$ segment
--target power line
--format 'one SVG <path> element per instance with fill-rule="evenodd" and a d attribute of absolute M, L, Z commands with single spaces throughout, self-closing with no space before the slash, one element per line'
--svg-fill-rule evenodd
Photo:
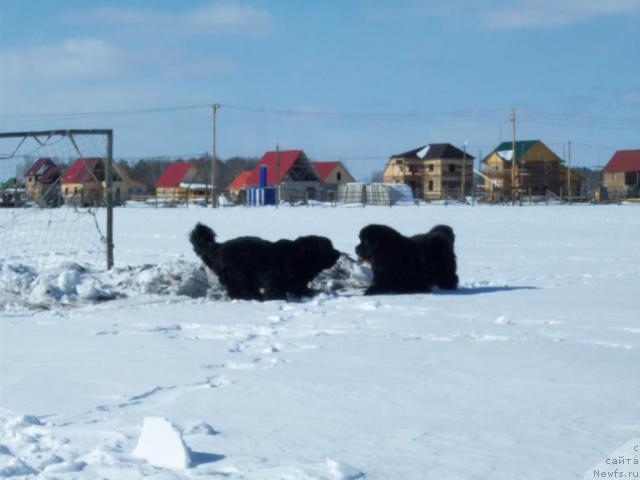
<path fill-rule="evenodd" d="M 408 120 L 423 120 L 438 121 L 437 117 L 456 118 L 485 119 L 502 114 L 506 111 L 498 109 L 490 110 L 465 110 L 445 112 L 406 112 L 402 113 L 384 112 L 352 112 L 276 109 L 235 105 L 231 104 L 219 104 L 226 109 L 262 114 L 334 119 L 336 118 L 353 119 L 369 118 L 373 119 Z M 177 106 L 166 106 L 150 108 L 96 111 L 23 114 L 1 114 L 0 119 L 15 120 L 28 120 L 100 116 L 117 116 L 141 114 L 149 114 L 191 110 L 206 109 L 212 108 L 210 103 L 208 104 L 197 104 Z"/>
<path fill-rule="evenodd" d="M 329 120 L 384 120 L 393 121 L 441 123 L 469 121 L 499 121 L 509 113 L 509 109 L 469 109 L 453 111 L 418 112 L 355 112 L 267 108 L 224 103 L 220 105 L 225 109 L 254 114 L 282 116 Z M 586 127 L 599 125 L 609 129 L 620 130 L 634 129 L 640 122 L 640 117 L 611 117 L 576 114 L 565 114 L 529 109 L 519 109 L 521 120 L 528 123 L 556 126 L 577 126 Z M 96 111 L 14 114 L 0 114 L 0 122 L 5 123 L 13 121 L 58 119 L 160 114 L 175 112 L 210 109 L 211 103 L 196 104 Z"/>
<path fill-rule="evenodd" d="M 435 116 L 454 118 L 467 118 L 472 119 L 494 117 L 497 115 L 502 115 L 508 110 L 504 109 L 482 110 L 464 110 L 444 112 L 365 112 L 351 112 L 308 110 L 276 109 L 269 109 L 257 107 L 244 106 L 229 104 L 221 104 L 222 108 L 259 114 L 269 114 L 289 116 L 300 116 L 318 118 L 343 118 L 347 119 L 351 118 L 356 119 L 366 118 L 377 119 L 398 119 L 433 120 Z"/>
<path fill-rule="evenodd" d="M 24 120 L 79 117 L 104 116 L 117 116 L 139 114 L 148 114 L 170 112 L 210 108 L 210 104 L 197 104 L 193 105 L 173 106 L 158 107 L 141 109 L 131 109 L 84 112 L 72 112 L 41 114 L 4 114 L 0 115 L 0 119 Z"/>
<path fill-rule="evenodd" d="M 536 116 L 552 118 L 563 120 L 571 120 L 593 122 L 602 122 L 625 123 L 640 123 L 640 117 L 611 117 L 583 114 L 571 114 L 548 112 L 532 109 L 521 109 L 522 112 Z"/>

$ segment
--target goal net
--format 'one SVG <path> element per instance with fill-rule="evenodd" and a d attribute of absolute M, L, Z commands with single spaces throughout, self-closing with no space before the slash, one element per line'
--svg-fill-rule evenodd
<path fill-rule="evenodd" d="M 112 130 L 55 130 L 51 131 L 0 133 L 0 260 L 19 259 L 40 259 L 44 257 L 55 256 L 70 260 L 106 264 L 109 269 L 113 264 L 112 211 L 113 202 L 126 193 L 126 186 L 113 169 L 112 154 Z"/>

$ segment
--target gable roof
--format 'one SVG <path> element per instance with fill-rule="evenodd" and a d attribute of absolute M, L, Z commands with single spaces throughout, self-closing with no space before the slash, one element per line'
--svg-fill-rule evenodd
<path fill-rule="evenodd" d="M 341 162 L 336 161 L 331 162 L 312 162 L 312 164 L 319 176 L 321 180 L 325 180 L 334 170 Z"/>
<path fill-rule="evenodd" d="M 77 159 L 65 173 L 62 179 L 62 184 L 71 183 L 82 183 L 94 179 L 91 173 L 102 159 L 98 157 L 82 157 Z"/>
<path fill-rule="evenodd" d="M 247 181 L 247 185 L 259 185 L 259 177 L 260 167 L 264 165 L 267 167 L 267 185 L 274 185 L 282 181 L 293 166 L 300 158 L 306 160 L 306 156 L 302 150 L 280 150 L 277 155 L 275 151 L 269 151 L 265 153 L 259 162 L 252 171 Z M 311 166 L 308 172 L 317 177 L 317 174 Z M 278 175 L 275 174 L 278 169 Z M 276 156 L 278 161 L 276 163 Z"/>
<path fill-rule="evenodd" d="M 498 145 L 482 162 L 486 161 L 488 157 L 495 153 L 503 160 L 509 162 L 513 159 L 513 143 L 510 141 L 505 141 Z M 520 158 L 531 148 L 541 140 L 521 140 L 515 142 L 516 160 Z"/>
<path fill-rule="evenodd" d="M 248 180 L 252 173 L 252 170 L 248 170 L 240 173 L 236 176 L 232 182 L 228 185 L 227 189 L 241 189 L 246 187 Z"/>
<path fill-rule="evenodd" d="M 60 176 L 60 171 L 55 163 L 48 157 L 41 157 L 25 172 L 25 177 L 36 177 L 36 182 L 42 184 L 46 183 L 50 180 L 55 181 Z"/>
<path fill-rule="evenodd" d="M 610 173 L 617 172 L 621 172 L 640 171 L 640 150 L 623 150 L 615 152 L 615 153 L 604 168 L 604 172 Z"/>
<path fill-rule="evenodd" d="M 156 188 L 177 188 L 183 181 L 189 170 L 192 166 L 193 162 L 174 161 L 168 165 L 156 183 Z"/>
<path fill-rule="evenodd" d="M 397 155 L 392 155 L 392 158 L 397 157 L 419 159 L 460 159 L 465 157 L 473 161 L 474 157 L 460 149 L 449 143 L 431 143 Z"/>
<path fill-rule="evenodd" d="M 3 190 L 13 188 L 20 188 L 21 186 L 17 178 L 16 177 L 12 177 L 8 179 L 0 182 L 0 190 Z"/>

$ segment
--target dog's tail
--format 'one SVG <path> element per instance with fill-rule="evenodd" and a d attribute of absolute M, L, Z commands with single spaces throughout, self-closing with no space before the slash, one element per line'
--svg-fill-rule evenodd
<path fill-rule="evenodd" d="M 217 257 L 218 244 L 215 240 L 216 234 L 212 229 L 200 223 L 199 222 L 190 234 L 190 240 L 195 252 L 209 268 L 213 269 L 215 260 Z"/>

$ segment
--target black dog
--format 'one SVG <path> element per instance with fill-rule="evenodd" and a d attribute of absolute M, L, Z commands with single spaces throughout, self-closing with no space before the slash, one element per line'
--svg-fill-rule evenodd
<path fill-rule="evenodd" d="M 292 240 L 282 240 L 272 242 L 256 237 L 239 237 L 223 243 L 216 243 L 213 229 L 198 223 L 189 236 L 195 252 L 210 269 L 214 272 L 225 287 L 230 298 L 261 300 L 286 299 L 288 295 L 301 296 L 312 294 L 307 284 L 320 272 L 334 265 L 340 255 L 328 238 L 317 236 L 305 236 Z"/>
<path fill-rule="evenodd" d="M 358 258 L 371 264 L 373 272 L 373 280 L 365 295 L 385 293 L 409 293 L 430 292 L 434 286 L 449 290 L 457 289 L 458 283 L 456 260 L 454 249 L 455 236 L 450 226 L 438 225 L 425 234 L 406 237 L 390 227 L 383 225 L 369 225 L 361 230 L 359 235 L 360 243 L 356 248 Z"/>

